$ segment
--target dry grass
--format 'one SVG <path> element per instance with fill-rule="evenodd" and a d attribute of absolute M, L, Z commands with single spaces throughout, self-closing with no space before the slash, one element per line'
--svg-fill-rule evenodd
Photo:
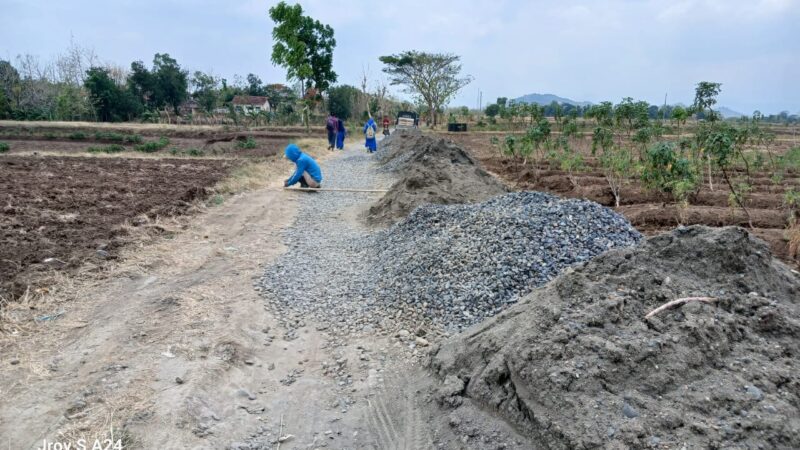
<path fill-rule="evenodd" d="M 217 194 L 229 195 L 267 187 L 270 183 L 280 179 L 293 170 L 293 165 L 281 155 L 263 160 L 249 160 L 232 170 L 230 174 L 213 188 Z M 327 158 L 332 153 L 326 150 L 328 142 L 324 139 L 304 138 L 294 142 L 315 159 L 322 160 Z"/>
<path fill-rule="evenodd" d="M 792 258 L 800 263 L 800 223 L 795 223 L 786 230 L 786 236 L 788 240 L 789 246 L 789 257 Z"/>

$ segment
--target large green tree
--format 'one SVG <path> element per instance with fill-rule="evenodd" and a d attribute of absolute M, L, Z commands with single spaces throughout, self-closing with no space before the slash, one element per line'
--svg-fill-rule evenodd
<path fill-rule="evenodd" d="M 353 116 L 353 111 L 356 100 L 360 94 L 360 90 L 353 86 L 347 85 L 335 86 L 329 90 L 328 101 L 328 111 L 343 120 L 347 120 Z"/>
<path fill-rule="evenodd" d="M 131 119 L 137 112 L 138 105 L 130 91 L 116 84 L 106 68 L 92 67 L 87 71 L 84 85 L 88 92 L 90 100 L 99 120 L 104 121 L 119 121 Z"/>
<path fill-rule="evenodd" d="M 219 79 L 210 74 L 207 74 L 200 71 L 195 71 L 192 81 L 194 88 L 192 96 L 202 107 L 207 112 L 211 113 L 216 106 L 220 95 L 219 87 Z"/>
<path fill-rule="evenodd" d="M 709 82 L 704 81 L 697 84 L 696 89 L 694 102 L 692 108 L 695 113 L 702 116 L 710 121 L 717 121 L 718 115 L 713 110 L 712 108 L 717 102 L 716 96 L 721 92 L 721 83 Z"/>
<path fill-rule="evenodd" d="M 271 60 L 274 64 L 284 67 L 287 71 L 287 80 L 299 80 L 303 88 L 303 97 L 312 88 L 319 94 L 325 91 L 337 80 L 337 74 L 332 70 L 333 52 L 336 44 L 333 28 L 303 14 L 303 8 L 298 4 L 291 6 L 282 1 L 269 9 L 269 16 L 275 23 L 272 33 L 274 43 L 272 51 Z"/>
<path fill-rule="evenodd" d="M 159 109 L 170 105 L 176 114 L 181 103 L 188 98 L 189 73 L 181 68 L 177 61 L 168 54 L 157 53 L 154 57 L 152 70 L 148 70 L 140 60 L 131 64 L 131 71 L 128 81 L 132 91 L 143 104 L 152 109 Z"/>
<path fill-rule="evenodd" d="M 404 85 L 407 92 L 416 96 L 428 106 L 428 110 L 432 113 L 434 127 L 438 122 L 438 111 L 449 102 L 458 91 L 472 81 L 472 77 L 461 75 L 460 57 L 452 54 L 438 53 L 430 53 L 415 51 L 407 51 L 399 54 L 383 56 L 378 59 L 386 66 L 381 70 L 390 76 L 391 85 Z"/>

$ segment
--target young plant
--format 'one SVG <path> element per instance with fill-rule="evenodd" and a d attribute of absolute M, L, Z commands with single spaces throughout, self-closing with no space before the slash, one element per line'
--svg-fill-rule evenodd
<path fill-rule="evenodd" d="M 252 136 L 248 136 L 245 141 L 238 141 L 237 143 L 237 147 L 241 149 L 253 149 L 257 148 L 258 145 L 256 141 Z"/>
<path fill-rule="evenodd" d="M 709 153 L 709 156 L 714 158 L 714 161 L 721 171 L 724 179 L 729 188 L 733 200 L 744 212 L 747 217 L 749 226 L 753 228 L 751 217 L 745 203 L 744 193 L 740 193 L 734 185 L 729 172 L 733 163 L 735 158 L 742 158 L 739 135 L 737 135 L 737 130 L 727 127 L 718 127 L 708 135 L 705 142 L 705 146 Z"/>
<path fill-rule="evenodd" d="M 0 153 L 5 153 L 9 151 L 10 149 L 10 147 L 8 143 L 4 142 L 0 142 Z"/>
<path fill-rule="evenodd" d="M 600 163 L 605 177 L 612 191 L 614 198 L 616 207 L 620 207 L 621 191 L 631 174 L 635 172 L 636 166 L 634 161 L 633 152 L 627 147 L 621 148 L 614 148 L 604 152 L 600 158 Z"/>
<path fill-rule="evenodd" d="M 648 149 L 641 172 L 642 182 L 649 188 L 670 194 L 676 202 L 687 202 L 689 197 L 696 189 L 696 174 L 692 165 L 688 158 L 670 142 L 658 142 Z"/>
<path fill-rule="evenodd" d="M 567 172 L 567 176 L 574 188 L 578 186 L 577 179 L 574 174 L 584 168 L 584 161 L 582 155 L 571 148 L 567 139 L 563 136 L 558 138 L 556 145 L 561 150 L 557 152 L 557 158 L 559 162 L 559 166 L 561 170 Z"/>
<path fill-rule="evenodd" d="M 137 145 L 134 147 L 136 151 L 147 153 L 151 153 L 156 152 L 160 150 L 169 145 L 169 139 L 163 136 L 157 141 L 152 141 Z"/>

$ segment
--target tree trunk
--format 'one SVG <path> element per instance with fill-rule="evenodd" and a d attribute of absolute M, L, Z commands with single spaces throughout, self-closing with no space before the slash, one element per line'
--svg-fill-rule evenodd
<path fill-rule="evenodd" d="M 751 216 L 750 216 L 749 212 L 741 200 L 739 195 L 734 188 L 727 174 L 727 171 L 723 168 L 722 170 L 724 179 L 728 185 L 730 190 L 733 195 L 736 202 L 743 210 L 748 220 L 748 224 L 752 230 L 754 228 L 752 222 Z"/>

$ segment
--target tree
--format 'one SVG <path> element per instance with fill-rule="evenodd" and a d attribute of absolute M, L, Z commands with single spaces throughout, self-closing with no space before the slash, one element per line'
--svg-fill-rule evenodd
<path fill-rule="evenodd" d="M 303 88 L 301 96 L 305 97 L 308 90 L 313 88 L 320 93 L 326 91 L 330 85 L 337 80 L 337 74 L 332 70 L 333 50 L 336 44 L 333 28 L 308 16 L 304 16 L 302 7 L 298 4 L 291 6 L 282 1 L 269 9 L 269 16 L 276 24 L 272 31 L 272 35 L 275 42 L 272 51 L 271 60 L 274 64 L 284 67 L 287 71 L 287 80 L 299 80 Z"/>
<path fill-rule="evenodd" d="M 264 94 L 268 99 L 273 109 L 278 110 L 282 108 L 293 108 L 297 100 L 297 95 L 292 89 L 282 84 L 269 84 L 264 87 Z"/>
<path fill-rule="evenodd" d="M 192 81 L 194 88 L 192 96 L 202 107 L 206 112 L 211 113 L 214 109 L 216 107 L 219 96 L 219 89 L 218 91 L 219 79 L 210 74 L 206 74 L 200 71 L 195 71 Z"/>
<path fill-rule="evenodd" d="M 461 70 L 460 57 L 452 54 L 443 54 L 412 51 L 408 51 L 395 55 L 382 56 L 378 59 L 385 64 L 383 72 L 390 76 L 391 85 L 402 85 L 406 87 L 406 92 L 413 94 L 426 104 L 433 117 L 433 126 L 437 125 L 438 111 L 447 104 L 458 91 L 473 80 L 470 76 L 460 77 Z"/>
<path fill-rule="evenodd" d="M 680 126 L 684 125 L 689 116 L 689 112 L 684 108 L 678 104 L 672 111 L 672 118 L 678 125 L 678 134 L 680 138 Z"/>
<path fill-rule="evenodd" d="M 329 89 L 328 106 L 329 112 L 334 115 L 343 120 L 346 120 L 353 116 L 353 110 L 355 106 L 355 102 L 360 93 L 359 89 L 353 86 L 347 85 L 341 85 Z"/>
<path fill-rule="evenodd" d="M 717 115 L 712 108 L 717 102 L 716 96 L 721 92 L 721 83 L 708 82 L 704 81 L 697 84 L 696 89 L 694 102 L 692 107 L 695 113 L 701 114 L 710 121 L 716 121 Z"/>
<path fill-rule="evenodd" d="M 256 75 L 251 73 L 246 76 L 248 85 L 247 90 L 248 95 L 255 96 L 266 96 L 266 90 L 262 83 L 261 79 Z"/>
<path fill-rule="evenodd" d="M 13 112 L 18 106 L 19 101 L 18 94 L 20 90 L 20 77 L 18 72 L 9 61 L 0 60 L 0 119 L 7 119 L 12 117 Z"/>
<path fill-rule="evenodd" d="M 492 118 L 496 117 L 499 113 L 500 112 L 500 108 L 498 104 L 491 104 L 486 107 L 484 112 L 488 117 L 492 117 Z"/>
<path fill-rule="evenodd" d="M 155 76 L 157 88 L 157 99 L 159 106 L 164 105 L 169 105 L 173 107 L 175 114 L 178 114 L 180 104 L 188 97 L 188 72 L 182 70 L 175 59 L 171 58 L 168 53 L 160 54 L 157 53 L 154 58 L 153 76 Z"/>
<path fill-rule="evenodd" d="M 116 121 L 128 119 L 136 113 L 136 103 L 134 97 L 129 91 L 124 89 L 117 85 L 111 77 L 108 70 L 104 68 L 94 67 L 88 70 L 84 84 L 89 94 L 90 99 L 98 118 L 102 121 Z"/>
<path fill-rule="evenodd" d="M 134 61 L 131 65 L 131 69 L 128 78 L 128 85 L 131 92 L 141 104 L 152 109 L 157 109 L 156 100 L 156 81 L 152 74 L 144 65 L 143 61 Z"/>

